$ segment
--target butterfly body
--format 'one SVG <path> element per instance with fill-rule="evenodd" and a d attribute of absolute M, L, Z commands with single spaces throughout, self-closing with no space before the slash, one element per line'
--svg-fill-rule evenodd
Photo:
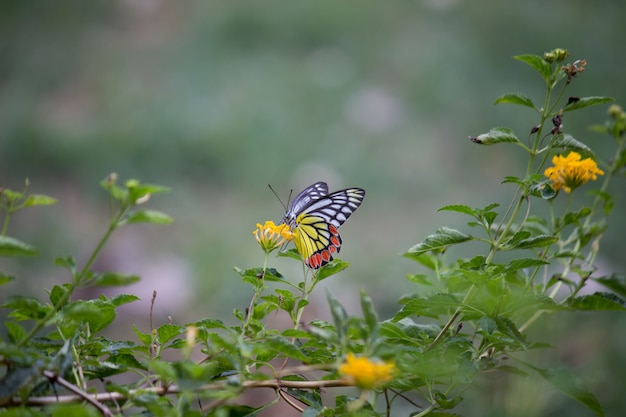
<path fill-rule="evenodd" d="M 289 226 L 294 235 L 294 242 L 298 251 L 304 259 L 306 265 L 313 269 L 317 269 L 331 261 L 334 254 L 340 251 L 343 242 L 337 230 L 361 204 L 365 195 L 365 190 L 358 188 L 350 188 L 334 192 L 329 195 L 327 183 L 317 182 L 300 192 L 291 203 L 283 218 L 283 222 Z"/>

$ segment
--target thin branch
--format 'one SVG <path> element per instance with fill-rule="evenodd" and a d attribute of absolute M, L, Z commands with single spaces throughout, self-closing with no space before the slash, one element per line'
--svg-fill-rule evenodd
<path fill-rule="evenodd" d="M 17 406 L 21 405 L 38 406 L 43 406 L 58 403 L 71 403 L 83 401 L 88 401 L 99 409 L 106 416 L 114 416 L 109 410 L 98 402 L 102 401 L 118 401 L 125 400 L 137 394 L 149 392 L 162 396 L 172 394 L 179 394 L 182 390 L 177 385 L 173 385 L 166 387 L 152 387 L 141 389 L 130 390 L 128 394 L 129 395 L 117 392 L 103 392 L 91 394 L 85 392 L 64 380 L 65 384 L 61 383 L 61 378 L 55 378 L 54 374 L 50 372 L 43 374 L 50 378 L 57 381 L 75 395 L 48 396 L 28 398 L 24 400 L 18 397 L 13 398 L 10 404 L 5 404 L 5 406 Z M 278 380 L 273 380 L 251 381 L 244 381 L 241 385 L 244 390 L 259 388 L 272 388 L 276 390 L 283 388 L 310 389 L 315 389 L 327 387 L 337 387 L 352 386 L 353 384 L 349 381 L 341 379 L 337 380 L 324 380 L 302 381 Z M 207 384 L 199 388 L 197 392 L 216 390 L 223 389 L 227 382 L 226 380 L 218 383 Z M 106 409 L 109 414 L 105 414 L 104 408 Z"/>
<path fill-rule="evenodd" d="M 78 387 L 61 377 L 48 370 L 43 371 L 43 375 L 51 381 L 57 383 L 75 394 L 75 401 L 85 400 L 99 410 L 102 415 L 106 417 L 115 417 L 108 407 L 98 401 L 98 399 L 82 390 Z M 57 400 L 52 402 L 59 402 L 60 397 L 57 396 L 53 397 L 47 397 Z"/>
<path fill-rule="evenodd" d="M 282 399 L 286 401 L 289 405 L 301 413 L 305 410 L 304 409 L 293 402 L 290 395 L 282 389 L 277 389 L 278 393 Z"/>

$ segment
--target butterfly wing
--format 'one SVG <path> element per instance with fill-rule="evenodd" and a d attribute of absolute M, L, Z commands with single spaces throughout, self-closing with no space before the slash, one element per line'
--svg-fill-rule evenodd
<path fill-rule="evenodd" d="M 307 266 L 313 269 L 317 269 L 334 259 L 332 254 L 339 253 L 342 242 L 338 229 L 362 203 L 365 195 L 365 190 L 358 188 L 351 188 L 335 192 L 331 194 L 310 200 L 308 205 L 301 212 L 296 215 L 292 228 L 294 235 L 294 242 L 298 251 L 303 257 Z M 302 193 L 294 200 L 295 204 Z"/>
<path fill-rule="evenodd" d="M 291 228 L 295 227 L 295 219 L 301 212 L 315 200 L 318 200 L 323 197 L 328 195 L 328 185 L 324 182 L 318 182 L 311 185 L 299 193 L 291 203 L 287 211 L 284 216 L 283 221 L 284 223 L 289 225 Z"/>

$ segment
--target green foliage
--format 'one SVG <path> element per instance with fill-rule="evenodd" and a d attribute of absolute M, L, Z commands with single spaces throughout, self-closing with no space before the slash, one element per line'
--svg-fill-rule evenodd
<path fill-rule="evenodd" d="M 304 269 L 302 280 L 294 279 L 269 266 L 271 251 L 265 251 L 264 267 L 234 268 L 244 283 L 251 286 L 251 300 L 245 311 L 234 310 L 235 325 L 228 326 L 217 318 L 204 318 L 187 324 L 165 323 L 144 332 L 133 326 L 135 340 L 111 340 L 102 331 L 114 325 L 118 307 L 138 300 L 132 293 L 86 300 L 73 299 L 77 288 L 122 286 L 137 282 L 140 277 L 92 270 L 93 264 L 115 230 L 141 221 L 161 225 L 173 222 L 167 214 L 138 207 L 166 188 L 130 180 L 120 186 L 114 173 L 100 183 L 110 196 L 109 227 L 83 264 L 70 256 L 56 258 L 55 265 L 67 270 L 68 280 L 49 289 L 46 301 L 20 295 L 4 298 L 1 307 L 9 312 L 0 341 L 0 411 L 5 415 L 169 415 L 253 416 L 283 401 L 306 416 L 389 416 L 396 407 L 413 407 L 412 416 L 455 416 L 463 401 L 463 392 L 486 372 L 501 371 L 523 378 L 539 378 L 586 407 L 591 415 L 605 415 L 597 397 L 569 370 L 560 367 L 546 368 L 526 362 L 524 354 L 533 349 L 544 349 L 560 341 L 534 341 L 527 331 L 542 315 L 576 311 L 625 310 L 626 282 L 622 275 L 595 276 L 599 243 L 615 203 L 607 190 L 608 182 L 626 166 L 624 139 L 626 114 L 615 105 L 609 110 L 610 121 L 596 129 L 615 139 L 616 155 L 604 164 L 603 180 L 590 205 L 581 205 L 572 196 L 593 179 L 588 168 L 596 167 L 591 147 L 562 130 L 565 113 L 610 101 L 607 97 L 570 98 L 562 104 L 564 93 L 584 70 L 584 60 L 564 64 L 568 51 L 558 49 L 541 56 L 525 55 L 514 57 L 534 69 L 546 83 L 546 98 L 541 107 L 522 94 L 505 94 L 495 101 L 532 108 L 537 115 L 526 141 L 521 141 L 512 129 L 500 127 L 470 139 L 478 145 L 516 144 L 529 158 L 525 174 L 505 177 L 502 186 L 511 188 L 511 202 L 504 211 L 497 203 L 476 209 L 461 203 L 440 208 L 468 218 L 470 233 L 442 226 L 404 253 L 426 271 L 407 274 L 415 290 L 399 299 L 399 310 L 388 319 L 381 321 L 372 297 L 360 292 L 361 315 L 353 316 L 330 291 L 325 291 L 332 321 L 301 321 L 311 295 L 319 283 L 347 269 L 349 264 L 337 259 L 317 270 Z M 0 211 L 4 218 L 0 244 L 0 257 L 37 256 L 36 247 L 6 235 L 12 215 L 25 207 L 54 204 L 53 197 L 27 194 L 28 182 L 21 193 L 2 188 Z M 276 397 L 256 408 L 240 404 L 244 392 L 261 388 L 272 388 Z M 565 150 L 577 153 L 581 158 L 560 163 L 557 177 L 546 170 L 549 158 Z M 341 386 L 356 386 L 357 397 L 339 395 L 331 402 L 320 393 Z M 456 245 L 469 245 L 474 254 L 471 258 L 447 259 Z M 580 294 L 590 281 L 604 286 L 608 291 Z M 0 272 L 0 285 L 10 285 L 19 278 Z M 278 254 L 301 264 L 300 254 L 292 250 Z M 276 316 L 287 317 L 289 324 L 279 329 L 273 323 Z M 543 219 L 542 207 L 550 211 Z"/>

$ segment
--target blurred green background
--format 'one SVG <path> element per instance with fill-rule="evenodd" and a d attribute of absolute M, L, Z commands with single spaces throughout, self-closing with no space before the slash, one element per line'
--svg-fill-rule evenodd
<path fill-rule="evenodd" d="M 574 83 L 569 95 L 609 95 L 625 102 L 624 51 L 626 2 L 542 1 L 513 2 L 441 0 L 384 2 L 380 1 L 236 2 L 141 0 L 51 2 L 34 0 L 0 2 L 0 185 L 18 190 L 28 176 L 32 192 L 45 193 L 60 199 L 55 207 L 30 209 L 17 215 L 8 233 L 42 248 L 38 263 L 2 260 L 2 269 L 18 275 L 18 281 L 2 288 L 3 293 L 30 293 L 43 298 L 45 289 L 67 278 L 61 269 L 50 269 L 54 257 L 73 254 L 83 262 L 107 226 L 107 197 L 97 184 L 112 171 L 120 176 L 173 187 L 171 193 L 153 197 L 149 207 L 165 211 L 177 220 L 169 227 L 135 225 L 117 233 L 96 267 L 142 275 L 142 284 L 124 289 L 143 298 L 123 311 L 125 319 L 146 331 L 151 291 L 159 291 L 154 314 L 161 323 L 170 315 L 178 323 L 210 316 L 230 322 L 233 308 L 244 309 L 251 295 L 232 268 L 259 266 L 264 258 L 251 235 L 257 222 L 281 219 L 284 209 L 266 186 L 271 183 L 285 202 L 290 192 L 322 179 L 334 190 L 355 185 L 368 190 L 364 204 L 342 229 L 344 241 L 341 258 L 352 263 L 351 268 L 326 284 L 352 313 L 358 314 L 358 288 L 372 294 L 384 319 L 395 311 L 397 297 L 413 289 L 403 276 L 419 269 L 399 255 L 443 224 L 467 230 L 463 217 L 435 212 L 442 205 L 460 203 L 478 207 L 494 201 L 508 203 L 513 187 L 499 184 L 505 175 L 523 175 L 524 156 L 513 146 L 478 147 L 466 139 L 497 126 L 511 126 L 522 139 L 537 121 L 528 109 L 491 103 L 505 92 L 522 92 L 541 103 L 544 85 L 536 74 L 510 56 L 562 47 L 588 62 L 587 70 Z M 571 366 L 592 386 L 609 412 L 626 409 L 621 390 L 626 384 L 622 314 L 547 317 L 533 329 L 539 339 L 547 329 L 553 345 L 568 340 L 566 348 L 542 352 L 538 360 L 547 364 Z M 475 415 L 591 415 L 588 411 L 551 391 L 506 379 L 508 385 L 486 399 L 476 391 L 464 407 Z M 624 186 L 617 181 L 612 186 L 618 208 L 603 240 L 598 265 L 601 274 L 624 270 Z M 606 120 L 606 105 L 565 116 L 564 127 L 605 159 L 613 150 L 611 141 L 587 129 Z M 280 258 L 271 262 L 293 280 L 301 276 L 299 266 Z M 329 316 L 321 289 L 308 318 Z M 486 248 L 473 247 L 449 254 L 468 256 Z M 486 377 L 482 389 L 495 383 Z"/>

